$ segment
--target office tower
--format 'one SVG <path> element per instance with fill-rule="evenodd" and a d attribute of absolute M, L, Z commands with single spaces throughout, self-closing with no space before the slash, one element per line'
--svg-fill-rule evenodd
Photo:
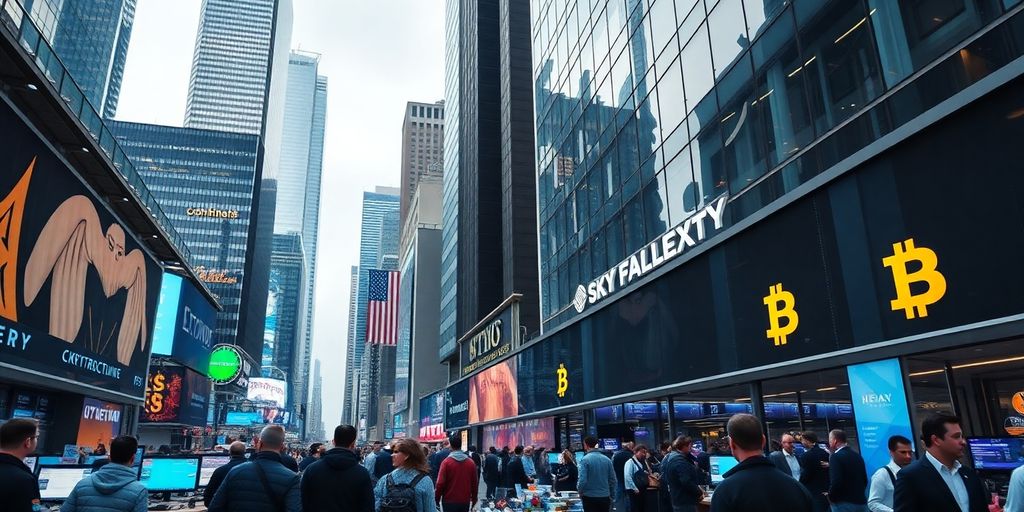
<path fill-rule="evenodd" d="M 390 401 L 387 397 L 394 397 L 394 387 L 396 346 L 377 344 L 368 344 L 364 355 L 363 366 L 365 370 L 367 398 L 377 397 L 381 399 L 369 399 L 365 409 L 368 426 L 379 432 L 384 431 L 384 423 L 390 421 L 384 406 Z M 384 212 L 379 226 L 380 242 L 376 268 L 383 270 L 399 270 L 398 263 L 399 239 L 400 228 L 399 223 L 399 210 L 395 208 Z M 367 313 L 360 313 L 364 318 Z"/>
<path fill-rule="evenodd" d="M 400 222 L 404 224 L 412 200 L 420 180 L 428 176 L 440 178 L 443 173 L 444 109 L 444 100 L 432 104 L 412 102 L 407 103 L 402 131 L 402 153 Z"/>
<path fill-rule="evenodd" d="M 215 343 L 237 343 L 256 359 L 261 353 L 266 291 L 266 277 L 261 285 L 256 278 L 251 255 L 256 244 L 256 231 L 259 200 L 255 197 L 261 187 L 258 179 L 260 144 L 258 136 L 196 129 L 111 121 L 109 127 L 178 232 L 182 234 L 192 252 L 192 263 L 201 278 L 219 299 L 224 309 L 219 313 L 214 338 Z M 245 297 L 259 296 L 261 290 L 264 303 L 256 314 L 251 314 Z M 257 321 L 260 327 L 248 336 L 240 336 L 243 323 Z"/>
<path fill-rule="evenodd" d="M 317 358 L 314 362 L 313 383 L 311 399 L 307 409 L 308 413 L 307 430 L 307 439 L 316 442 L 326 440 L 326 434 L 322 416 L 322 395 L 323 381 L 321 371 L 321 361 Z"/>
<path fill-rule="evenodd" d="M 447 360 L 455 353 L 456 340 L 513 293 L 522 293 L 521 323 L 530 333 L 539 331 L 539 307 L 536 253 L 535 173 L 531 159 L 522 156 L 534 152 L 530 117 L 532 110 L 529 3 L 492 0 L 448 0 L 446 17 L 446 109 L 443 237 L 440 357 Z"/>
<path fill-rule="evenodd" d="M 394 401 L 394 415 L 407 411 L 402 418 L 419 418 L 419 398 L 447 384 L 448 371 L 437 359 L 439 330 L 440 300 L 441 226 L 442 216 L 441 201 L 443 185 L 441 179 L 428 177 L 421 180 L 411 203 L 409 213 L 402 231 L 401 283 L 399 297 L 399 335 L 396 358 Z M 414 437 L 419 433 L 408 429 L 406 436 Z M 395 430 L 407 428 L 405 424 L 395 424 Z"/>
<path fill-rule="evenodd" d="M 345 376 L 343 406 L 341 422 L 344 424 L 355 425 L 357 420 L 356 411 L 357 404 L 355 383 L 358 379 L 355 373 L 359 367 L 354 365 L 355 355 L 355 338 L 357 319 L 359 266 L 352 265 L 350 273 L 350 286 L 346 343 Z"/>
<path fill-rule="evenodd" d="M 301 298 L 305 275 L 305 259 L 301 236 L 297 233 L 274 234 L 268 288 L 264 341 L 261 362 L 263 376 L 286 380 L 288 384 L 288 397 L 286 406 L 292 413 L 293 425 L 297 425 L 299 406 L 306 403 L 306 395 L 302 388 L 304 363 L 308 354 L 301 343 L 303 310 L 304 304 Z"/>

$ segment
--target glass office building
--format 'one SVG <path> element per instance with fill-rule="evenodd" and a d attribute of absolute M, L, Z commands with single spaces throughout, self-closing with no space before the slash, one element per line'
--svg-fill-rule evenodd
<path fill-rule="evenodd" d="M 286 408 L 292 412 L 292 426 L 299 426 L 299 406 L 308 402 L 304 384 L 309 382 L 306 374 L 309 355 L 302 343 L 303 302 L 301 298 L 305 273 L 304 262 L 304 249 L 300 235 L 294 234 L 274 234 L 268 289 L 264 341 L 261 360 L 263 377 L 287 380 L 288 384 L 288 394 Z"/>
<path fill-rule="evenodd" d="M 845 429 L 869 465 L 887 458 L 887 435 L 898 433 L 918 440 L 920 420 L 938 410 L 962 415 L 968 437 L 1018 438 L 1024 430 L 1024 379 L 1024 302 L 1017 291 L 1024 280 L 1016 261 L 1024 252 L 1019 223 L 1024 206 L 1018 138 L 1023 129 L 1024 7 L 1019 1 L 725 0 L 535 0 L 532 7 L 544 335 L 449 384 L 449 430 L 464 429 L 483 447 L 491 439 L 539 439 L 562 448 L 578 448 L 584 435 L 653 445 L 683 433 L 698 439 L 704 450 L 723 443 L 725 421 L 738 411 L 758 414 L 774 440 L 787 431 Z M 512 390 L 500 411 L 482 407 L 479 392 L 495 387 Z M 894 400 L 879 406 L 877 392 Z"/>

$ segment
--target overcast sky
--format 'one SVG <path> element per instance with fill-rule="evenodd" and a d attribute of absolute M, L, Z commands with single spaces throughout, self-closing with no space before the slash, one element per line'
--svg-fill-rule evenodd
<path fill-rule="evenodd" d="M 433 102 L 443 98 L 444 54 L 444 0 L 386 0 L 374 2 L 347 0 L 294 0 L 294 23 L 291 47 L 321 53 L 320 74 L 329 77 L 327 122 L 323 173 L 313 358 L 321 359 L 324 373 L 323 418 L 328 433 L 340 421 L 348 310 L 350 266 L 358 263 L 360 213 L 362 192 L 377 185 L 398 187 L 401 157 L 401 128 L 406 101 Z M 183 118 L 201 0 L 139 0 L 117 117 L 123 120 L 181 126 Z"/>

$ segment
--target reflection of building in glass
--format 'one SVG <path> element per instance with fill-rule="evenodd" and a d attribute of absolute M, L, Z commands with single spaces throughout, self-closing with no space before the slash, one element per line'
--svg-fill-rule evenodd
<path fill-rule="evenodd" d="M 300 342 L 302 333 L 301 322 L 304 313 L 301 293 L 305 273 L 303 248 L 300 234 L 293 233 L 285 235 L 276 234 L 273 238 L 268 296 L 267 314 L 262 363 L 264 377 L 283 378 L 274 368 L 281 370 L 288 383 L 289 396 L 286 408 L 294 413 L 306 402 L 301 383 L 308 381 L 303 377 L 305 356 Z"/>

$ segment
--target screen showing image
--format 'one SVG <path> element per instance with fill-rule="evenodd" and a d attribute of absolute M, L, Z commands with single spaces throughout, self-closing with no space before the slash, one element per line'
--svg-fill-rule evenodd
<path fill-rule="evenodd" d="M 517 371 L 515 358 L 510 358 L 491 367 L 475 375 L 470 378 L 469 403 L 469 424 L 508 418 L 519 414 L 518 405 Z"/>
<path fill-rule="evenodd" d="M 968 443 L 974 468 L 978 470 L 1003 470 L 1010 471 L 1024 465 L 1024 438 L 970 438 Z"/>
<path fill-rule="evenodd" d="M 32 472 L 34 472 L 37 464 L 37 457 L 25 457 L 24 462 L 29 468 Z"/>
<path fill-rule="evenodd" d="M 60 465 L 62 460 L 62 456 L 40 456 L 37 460 L 37 465 L 41 466 L 46 465 Z"/>
<path fill-rule="evenodd" d="M 610 450 L 612 451 L 620 449 L 620 444 L 618 439 L 614 438 L 602 438 L 600 440 L 601 450 Z"/>
<path fill-rule="evenodd" d="M 549 465 L 550 464 L 558 464 L 560 463 L 559 456 L 560 458 L 560 453 L 556 452 L 549 452 L 547 455 Z"/>
<path fill-rule="evenodd" d="M 230 456 L 202 456 L 199 482 L 199 487 L 205 487 L 208 483 L 214 472 L 218 468 L 230 462 Z"/>
<path fill-rule="evenodd" d="M 38 481 L 41 500 L 64 500 L 70 495 L 77 483 L 92 473 L 92 468 L 77 466 L 41 466 Z"/>
<path fill-rule="evenodd" d="M 731 455 L 729 456 L 710 456 L 710 466 L 711 480 L 712 484 L 716 484 L 721 483 L 724 479 L 724 474 L 740 463 Z"/>
<path fill-rule="evenodd" d="M 197 474 L 199 470 L 199 457 L 190 458 L 148 458 L 144 459 L 141 471 L 140 482 L 150 491 L 163 491 L 192 490 L 196 488 L 197 480 Z"/>

